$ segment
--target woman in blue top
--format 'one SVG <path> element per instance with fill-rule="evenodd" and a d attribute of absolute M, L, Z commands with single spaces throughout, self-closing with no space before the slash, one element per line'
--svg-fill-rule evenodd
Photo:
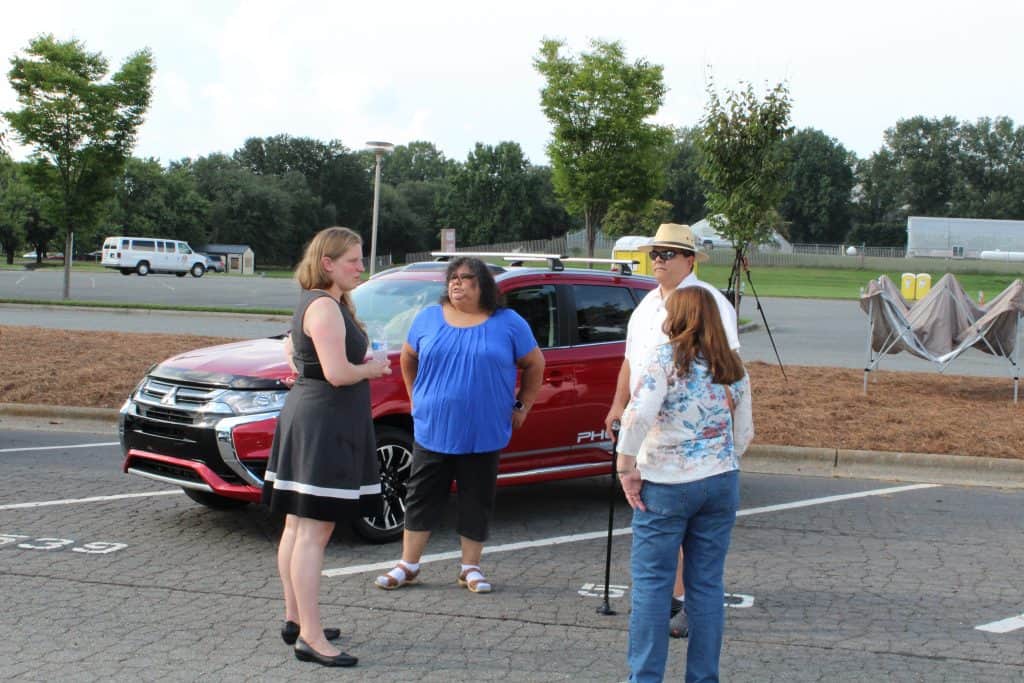
<path fill-rule="evenodd" d="M 446 272 L 447 289 L 438 305 L 427 307 L 416 316 L 401 352 L 401 372 L 411 400 L 415 439 L 411 475 L 407 486 L 405 527 L 401 561 L 387 573 L 376 578 L 375 585 L 388 591 L 417 581 L 421 555 L 442 514 L 453 480 L 457 483 L 457 530 L 461 538 L 462 564 L 457 583 L 475 593 L 491 592 L 491 585 L 480 570 L 480 559 L 494 505 L 499 453 L 508 443 L 513 429 L 522 426 L 540 388 L 545 361 L 528 325 L 515 311 L 499 306 L 499 290 L 486 264 L 477 258 L 461 257 L 451 261 Z M 517 369 L 523 370 L 518 396 L 515 392 Z"/>

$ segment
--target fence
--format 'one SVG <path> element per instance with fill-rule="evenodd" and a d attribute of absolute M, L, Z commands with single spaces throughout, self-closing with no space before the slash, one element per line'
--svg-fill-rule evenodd
<path fill-rule="evenodd" d="M 807 267 L 818 268 L 856 268 L 892 272 L 939 272 L 962 273 L 967 272 L 1013 274 L 1024 270 L 1021 263 L 988 261 L 973 259 L 905 258 L 905 249 L 901 247 L 875 247 L 859 245 L 825 244 L 792 244 L 792 253 L 767 249 L 750 251 L 747 261 L 753 266 Z M 556 253 L 564 255 L 586 254 L 585 236 L 579 231 L 559 238 L 462 247 L 457 251 L 477 251 L 539 253 Z M 734 250 L 728 247 L 718 247 L 708 251 L 711 264 L 730 266 L 734 258 Z M 600 240 L 595 243 L 595 256 L 609 256 L 614 240 L 599 235 Z M 406 263 L 433 259 L 429 252 L 407 254 Z M 855 246 L 857 253 L 851 256 L 845 252 L 851 246 Z"/>

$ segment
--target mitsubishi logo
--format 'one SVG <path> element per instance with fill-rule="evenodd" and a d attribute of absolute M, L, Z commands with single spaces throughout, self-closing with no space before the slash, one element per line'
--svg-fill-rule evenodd
<path fill-rule="evenodd" d="M 175 405 L 176 401 L 176 395 L 179 387 L 173 387 L 163 397 L 160 402 L 162 405 L 171 406 Z"/>

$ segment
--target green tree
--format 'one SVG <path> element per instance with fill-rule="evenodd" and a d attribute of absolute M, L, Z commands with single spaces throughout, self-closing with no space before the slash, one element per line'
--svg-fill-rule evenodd
<path fill-rule="evenodd" d="M 798 131 L 783 142 L 781 148 L 787 162 L 788 189 L 779 206 L 779 213 L 788 224 L 788 236 L 791 241 L 815 243 L 839 243 L 844 241 L 851 228 L 851 194 L 854 183 L 853 165 L 856 161 L 855 157 L 836 140 L 815 129 L 807 128 Z"/>
<path fill-rule="evenodd" d="M 672 148 L 672 154 L 667 173 L 666 188 L 661 197 L 671 205 L 671 222 L 686 224 L 693 224 L 706 216 L 706 199 L 699 173 L 699 131 L 692 128 L 680 128 L 675 130 L 675 138 Z M 650 233 L 650 229 L 645 229 L 642 234 Z"/>
<path fill-rule="evenodd" d="M 883 147 L 867 159 L 860 160 L 857 164 L 855 173 L 856 183 L 853 194 L 853 227 L 846 237 L 847 242 L 880 246 L 904 246 L 906 242 L 906 213 L 899 203 L 900 189 L 896 164 L 891 151 Z"/>
<path fill-rule="evenodd" d="M 397 145 L 386 158 L 382 166 L 382 181 L 397 187 L 400 183 L 413 181 L 420 182 L 445 181 L 457 167 L 456 162 L 447 158 L 434 144 L 426 141 L 413 141 L 405 145 Z"/>
<path fill-rule="evenodd" d="M 613 238 L 625 235 L 648 235 L 653 234 L 653 228 L 663 223 L 672 221 L 673 207 L 669 202 L 662 200 L 652 200 L 639 211 L 630 211 L 617 206 L 612 206 L 606 215 L 604 225 L 604 233 Z"/>
<path fill-rule="evenodd" d="M 595 238 L 610 207 L 616 205 L 626 210 L 637 211 L 662 191 L 672 133 L 670 129 L 648 122 L 661 106 L 666 91 L 661 67 L 642 60 L 629 64 L 620 42 L 591 41 L 591 52 L 575 57 L 560 55 L 564 42 L 546 38 L 533 65 L 546 81 L 541 93 L 542 110 L 553 126 L 552 139 L 547 148 L 552 165 L 554 191 L 570 212 L 582 215 L 588 242 L 588 254 L 593 256 Z"/>
<path fill-rule="evenodd" d="M 0 153 L 0 246 L 3 250 L 7 264 L 13 264 L 15 254 L 20 248 L 24 240 L 24 227 L 31 205 L 31 191 L 17 164 L 1 150 Z"/>
<path fill-rule="evenodd" d="M 736 259 L 729 286 L 736 292 L 738 309 L 739 281 L 741 274 L 740 264 L 749 245 L 767 241 L 778 222 L 777 209 L 786 189 L 786 162 L 778 147 L 793 131 L 789 123 L 791 103 L 787 86 L 781 83 L 770 89 L 761 100 L 748 82 L 739 90 L 726 92 L 723 100 L 716 91 L 713 80 L 709 77 L 707 86 L 708 102 L 701 122 L 699 142 L 701 153 L 699 172 L 705 184 L 709 222 L 716 231 L 732 241 L 736 251 Z"/>
<path fill-rule="evenodd" d="M 111 230 L 120 234 L 168 237 L 184 240 L 197 247 L 207 243 L 205 225 L 207 203 L 198 193 L 195 179 L 185 167 L 173 165 L 165 170 L 156 159 L 145 160 L 130 158 L 126 163 L 124 174 L 116 186 L 114 204 L 107 218 Z"/>
<path fill-rule="evenodd" d="M 1024 217 L 1024 128 L 1015 126 L 1013 120 L 1007 117 L 999 117 L 995 119 L 983 118 L 974 123 L 962 123 L 959 128 L 958 180 L 953 191 L 953 215 L 968 217 L 1014 219 Z"/>
<path fill-rule="evenodd" d="M 142 50 L 130 56 L 119 71 L 107 82 L 108 61 L 99 53 L 91 53 L 77 40 L 59 41 L 51 35 L 42 35 L 32 40 L 23 55 L 12 57 L 9 80 L 22 106 L 21 110 L 4 112 L 4 116 L 21 142 L 32 147 L 37 158 L 55 169 L 56 186 L 47 188 L 59 198 L 59 222 L 65 233 L 65 260 L 63 298 L 69 298 L 72 251 L 75 229 L 90 226 L 114 192 L 114 184 L 134 144 L 136 132 L 150 101 L 153 61 L 149 50 Z"/>
<path fill-rule="evenodd" d="M 896 126 L 885 131 L 885 146 L 891 151 L 900 181 L 900 203 L 906 207 L 907 215 L 930 216 L 953 216 L 953 197 L 958 181 L 958 162 L 960 155 L 959 124 L 954 117 L 945 117 L 940 119 L 917 116 L 898 121 Z"/>
<path fill-rule="evenodd" d="M 459 242 L 466 244 L 483 244 L 519 240 L 529 233 L 532 220 L 530 165 L 518 143 L 503 142 L 495 146 L 478 143 L 452 175 L 450 193 L 445 203 L 444 222 L 458 230 Z"/>

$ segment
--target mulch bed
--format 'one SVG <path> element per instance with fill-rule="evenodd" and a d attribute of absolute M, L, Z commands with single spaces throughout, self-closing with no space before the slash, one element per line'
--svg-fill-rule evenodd
<path fill-rule="evenodd" d="M 755 443 L 833 448 L 957 454 L 1024 459 L 1024 402 L 1013 405 L 1011 379 L 883 371 L 873 373 L 867 397 L 862 393 L 862 370 L 787 365 L 788 381 L 784 380 L 777 366 L 761 362 L 748 363 L 754 396 Z M 60 330 L 17 326 L 0 326 L 0 402 L 117 408 L 154 362 L 198 347 L 238 340 L 194 335 L 136 334 Z"/>

